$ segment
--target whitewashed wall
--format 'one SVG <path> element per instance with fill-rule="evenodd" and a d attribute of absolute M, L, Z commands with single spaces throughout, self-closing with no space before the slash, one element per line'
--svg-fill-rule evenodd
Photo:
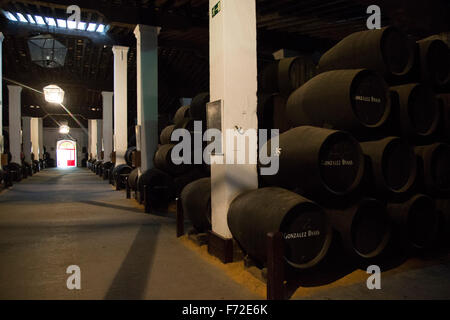
<path fill-rule="evenodd" d="M 47 151 L 50 154 L 51 158 L 56 160 L 56 150 L 57 142 L 61 140 L 67 139 L 68 140 L 73 140 L 66 135 L 64 135 L 59 133 L 59 128 L 44 128 L 44 145 Z M 72 128 L 70 130 L 70 135 L 76 140 L 77 144 L 77 166 L 81 166 L 81 161 L 84 157 L 82 151 L 83 147 L 87 148 L 88 144 L 88 139 L 87 135 L 82 129 Z"/>

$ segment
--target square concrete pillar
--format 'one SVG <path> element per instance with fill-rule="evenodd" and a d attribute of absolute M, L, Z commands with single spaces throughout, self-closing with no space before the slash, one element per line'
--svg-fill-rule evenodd
<path fill-rule="evenodd" d="M 127 87 L 127 65 L 129 48 L 121 46 L 113 46 L 112 50 L 114 55 L 114 148 L 116 155 L 116 166 L 126 163 L 125 158 L 125 154 L 128 146 L 127 113 L 127 96 L 128 92 Z"/>
<path fill-rule="evenodd" d="M 102 120 L 96 120 L 96 125 L 97 131 L 96 138 L 96 155 L 97 155 L 96 159 L 99 160 L 103 160 L 101 156 L 101 154 L 103 150 L 103 131 Z"/>
<path fill-rule="evenodd" d="M 43 122 L 43 118 L 38 118 L 38 136 L 39 154 L 39 159 L 42 160 L 44 159 L 44 137 Z"/>
<path fill-rule="evenodd" d="M 209 0 L 210 39 L 210 101 L 221 101 L 223 113 L 221 119 L 223 150 L 223 154 L 212 157 L 222 164 L 211 164 L 212 192 L 212 232 L 228 240 L 232 236 L 227 224 L 227 215 L 229 206 L 233 199 L 241 193 L 258 187 L 257 172 L 257 165 L 248 160 L 257 158 L 257 146 L 248 145 L 226 149 L 227 143 L 227 129 L 234 134 L 257 129 L 257 57 L 256 34 L 256 13 L 255 0 L 229 0 L 225 1 Z M 228 160 L 242 155 L 247 154 L 247 162 L 240 164 L 230 164 Z"/>
<path fill-rule="evenodd" d="M 2 56 L 2 46 L 4 38 L 4 34 L 0 32 L 0 155 L 4 153 L 4 147 L 3 126 L 3 88 L 2 81 L 3 83 L 2 72 L 2 65 L 3 61 Z M 1 161 L 0 162 L 0 169 L 2 168 Z"/>
<path fill-rule="evenodd" d="M 89 119 L 88 122 L 89 142 L 89 148 L 88 152 L 91 157 L 92 154 L 92 159 L 94 159 L 98 160 L 97 155 L 97 120 L 91 119 Z"/>
<path fill-rule="evenodd" d="M 31 138 L 32 152 L 34 155 L 34 160 L 39 160 L 40 158 L 39 139 L 39 118 L 31 118 Z"/>
<path fill-rule="evenodd" d="M 32 143 L 31 130 L 31 117 L 23 117 L 22 120 L 22 146 L 24 157 L 24 161 L 30 164 L 31 164 Z"/>
<path fill-rule="evenodd" d="M 22 147 L 21 145 L 22 141 L 21 122 L 21 95 L 22 87 L 13 85 L 8 85 L 9 99 L 9 132 L 10 146 L 10 150 L 12 157 L 11 162 L 21 165 L 21 151 Z"/>
<path fill-rule="evenodd" d="M 113 150 L 113 92 L 108 92 L 104 91 L 102 92 L 103 108 L 103 137 L 104 157 L 103 162 L 111 162 L 111 154 Z"/>
<path fill-rule="evenodd" d="M 158 143 L 158 35 L 161 27 L 156 27 L 144 25 L 137 25 L 134 31 L 137 41 L 137 123 L 140 127 L 139 138 L 136 139 L 140 142 L 138 148 L 141 153 L 141 173 L 153 167 L 153 157 L 156 151 Z"/>

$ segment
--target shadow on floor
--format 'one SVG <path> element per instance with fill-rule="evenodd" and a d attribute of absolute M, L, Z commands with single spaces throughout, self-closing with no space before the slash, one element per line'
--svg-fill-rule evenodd
<path fill-rule="evenodd" d="M 160 229 L 160 226 L 150 225 L 141 226 L 131 247 L 117 274 L 114 279 L 108 291 L 105 296 L 105 300 L 119 300 L 123 299 L 132 300 L 143 299 L 149 275 L 151 273 L 151 269 L 154 257 L 157 240 Z"/>
<path fill-rule="evenodd" d="M 101 202 L 97 201 L 88 200 L 84 201 L 78 201 L 78 202 L 90 205 L 103 207 L 121 210 L 130 211 L 138 213 L 144 213 L 144 211 L 140 209 L 136 208 L 129 207 L 127 206 L 123 206 L 106 203 Z"/>

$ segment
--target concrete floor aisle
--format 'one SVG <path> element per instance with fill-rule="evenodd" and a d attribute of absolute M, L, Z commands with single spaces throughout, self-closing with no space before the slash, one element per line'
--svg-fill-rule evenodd
<path fill-rule="evenodd" d="M 145 214 L 136 204 L 134 200 L 126 200 L 123 192 L 114 191 L 112 187 L 88 170 L 79 169 L 47 169 L 17 184 L 11 189 L 0 193 L 0 299 L 254 299 L 259 298 L 247 289 L 229 278 L 221 270 L 199 258 L 196 253 L 186 248 L 175 236 L 175 219 L 172 214 L 165 217 Z M 67 278 L 66 267 L 77 264 L 81 270 L 81 290 L 68 290 L 66 284 Z"/>

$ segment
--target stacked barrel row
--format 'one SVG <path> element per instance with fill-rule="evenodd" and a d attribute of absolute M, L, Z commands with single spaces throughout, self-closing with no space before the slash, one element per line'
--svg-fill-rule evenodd
<path fill-rule="evenodd" d="M 276 65 L 278 72 L 269 71 L 278 85 L 278 97 L 285 97 L 286 105 L 272 103 L 273 113 L 268 106 L 259 108 L 260 127 L 281 129 L 277 144 L 273 149 L 271 140 L 266 147 L 278 156 L 279 170 L 277 174 L 260 177 L 262 188 L 239 195 L 232 203 L 228 215 L 228 225 L 234 237 L 248 254 L 258 262 L 265 263 L 267 232 L 280 231 L 284 235 L 287 261 L 296 268 L 309 268 L 319 263 L 326 254 L 332 238 L 346 250 L 349 256 L 364 260 L 379 257 L 394 250 L 423 249 L 437 243 L 436 234 L 443 240 L 449 236 L 450 154 L 449 139 L 448 97 L 444 94 L 448 90 L 450 71 L 448 46 L 436 37 L 413 42 L 395 28 L 387 27 L 382 29 L 358 32 L 346 37 L 322 56 L 318 64 L 317 75 L 304 82 L 292 58 L 279 61 Z M 278 108 L 288 129 L 277 126 L 275 120 Z"/>
<path fill-rule="evenodd" d="M 167 208 L 168 204 L 179 196 L 184 187 L 191 182 L 209 175 L 207 166 L 200 164 L 194 164 L 194 153 L 199 152 L 203 156 L 203 145 L 197 147 L 194 141 L 194 136 L 201 139 L 206 126 L 206 105 L 209 101 L 209 93 L 201 93 L 193 98 L 190 105 L 180 107 L 176 112 L 173 118 L 173 123 L 162 130 L 160 136 L 160 143 L 154 157 L 154 168 L 144 173 L 138 177 L 137 170 L 133 171 L 129 178 L 129 183 L 131 188 L 148 197 L 148 203 L 153 209 L 160 210 Z M 185 129 L 189 134 L 189 138 L 188 145 L 191 146 L 191 155 L 190 163 L 176 163 L 175 159 L 183 156 L 183 151 L 177 153 L 173 152 L 175 146 L 187 137 L 178 137 L 172 136 L 173 132 L 178 129 Z M 194 121 L 201 123 L 202 130 L 199 132 L 194 132 Z M 145 185 L 148 190 L 143 190 Z"/>

